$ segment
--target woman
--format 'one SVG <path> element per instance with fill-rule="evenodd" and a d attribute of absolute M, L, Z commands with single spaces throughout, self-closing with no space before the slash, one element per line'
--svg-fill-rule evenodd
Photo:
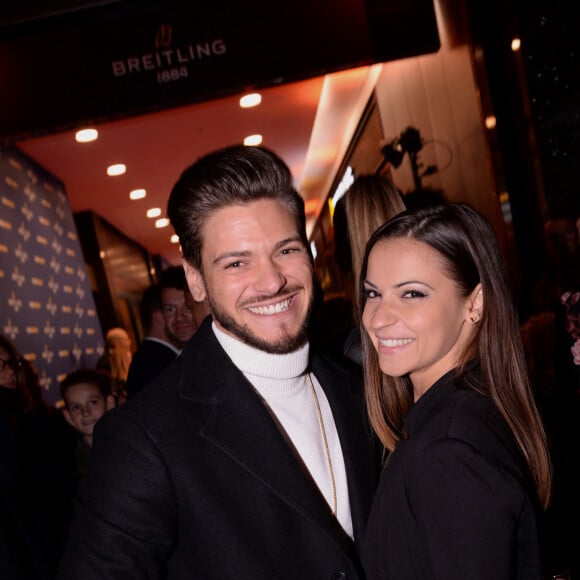
<path fill-rule="evenodd" d="M 362 174 L 357 177 L 337 204 L 334 216 L 336 255 L 337 262 L 345 272 L 354 273 L 357 283 L 367 241 L 375 230 L 390 218 L 406 209 L 401 193 L 386 176 L 378 174 Z M 362 349 L 358 322 L 359 314 L 358 295 L 359 291 L 357 286 L 354 291 L 354 316 L 355 326 L 348 334 L 343 346 L 343 354 L 358 365 L 362 365 Z"/>
<path fill-rule="evenodd" d="M 507 282 L 506 271 L 493 230 L 479 214 L 465 204 L 446 204 L 399 214 L 374 232 L 367 245 L 360 278 L 366 399 L 373 428 L 390 454 L 372 508 L 363 545 L 363 560 L 369 580 L 455 579 L 488 580 L 540 578 L 540 558 L 536 520 L 537 509 L 549 505 L 551 471 L 544 430 L 531 392 L 516 313 Z"/>

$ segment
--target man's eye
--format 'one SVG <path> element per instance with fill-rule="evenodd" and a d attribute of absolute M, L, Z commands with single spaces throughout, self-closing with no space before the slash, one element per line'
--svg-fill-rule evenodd
<path fill-rule="evenodd" d="M 234 269 L 238 268 L 242 266 L 243 262 L 239 261 L 237 261 L 227 264 L 226 269 Z"/>
<path fill-rule="evenodd" d="M 300 251 L 300 248 L 292 247 L 288 247 L 290 248 L 286 248 L 282 249 L 281 253 L 284 255 L 286 255 Z"/>

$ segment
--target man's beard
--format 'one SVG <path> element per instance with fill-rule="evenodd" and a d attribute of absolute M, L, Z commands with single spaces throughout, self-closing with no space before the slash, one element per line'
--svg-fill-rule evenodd
<path fill-rule="evenodd" d="M 313 306 L 313 298 L 311 299 L 307 313 L 301 327 L 295 335 L 291 336 L 287 334 L 275 342 L 267 341 L 257 336 L 245 325 L 241 325 L 234 320 L 231 316 L 213 302 L 208 295 L 208 303 L 212 316 L 221 326 L 247 345 L 271 354 L 286 354 L 296 350 L 307 342 L 308 338 L 308 323 Z"/>

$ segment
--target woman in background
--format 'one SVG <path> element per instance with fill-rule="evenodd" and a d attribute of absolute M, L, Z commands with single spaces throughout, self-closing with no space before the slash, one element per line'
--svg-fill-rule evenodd
<path fill-rule="evenodd" d="M 125 329 L 121 327 L 113 327 L 106 333 L 105 342 L 105 351 L 97 363 L 97 369 L 106 371 L 110 376 L 112 380 L 112 393 L 115 399 L 115 404 L 122 404 L 126 402 L 127 398 L 127 393 L 126 386 L 129 368 L 132 360 L 132 344 L 129 335 Z"/>
<path fill-rule="evenodd" d="M 361 341 L 358 321 L 359 315 L 358 298 L 359 290 L 357 284 L 366 244 L 372 233 L 387 220 L 406 209 L 401 193 L 386 176 L 377 174 L 364 174 L 357 177 L 337 204 L 334 220 L 337 261 L 343 270 L 353 275 L 354 285 L 352 290 L 355 327 L 348 333 L 343 345 L 343 354 L 358 365 L 362 365 Z"/>

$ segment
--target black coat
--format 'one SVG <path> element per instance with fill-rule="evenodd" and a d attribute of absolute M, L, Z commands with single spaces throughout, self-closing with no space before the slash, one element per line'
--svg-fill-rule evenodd
<path fill-rule="evenodd" d="M 129 369 L 125 388 L 129 397 L 134 395 L 157 376 L 176 358 L 177 354 L 172 348 L 158 341 L 145 338 L 133 355 Z"/>
<path fill-rule="evenodd" d="M 362 579 L 355 545 L 338 523 L 310 478 L 306 475 L 259 396 L 219 345 L 208 318 L 188 343 L 180 357 L 136 398 L 106 414 L 96 425 L 90 473 L 81 485 L 77 519 L 73 526 L 58 578 L 62 580 L 145 579 L 278 580 Z M 355 539 L 361 536 L 375 488 L 377 469 L 373 444 L 362 403 L 362 386 L 347 370 L 315 356 L 311 368 L 323 387 L 332 408 L 345 459 Z"/>
<path fill-rule="evenodd" d="M 369 580 L 421 580 L 450 579 L 488 580 L 538 580 L 540 576 L 540 561 L 536 520 L 538 509 L 526 464 L 505 421 L 488 398 L 454 384 L 449 372 L 430 388 L 413 406 L 404 419 L 409 439 L 399 441 L 382 474 L 363 543 L 363 561 Z"/>

